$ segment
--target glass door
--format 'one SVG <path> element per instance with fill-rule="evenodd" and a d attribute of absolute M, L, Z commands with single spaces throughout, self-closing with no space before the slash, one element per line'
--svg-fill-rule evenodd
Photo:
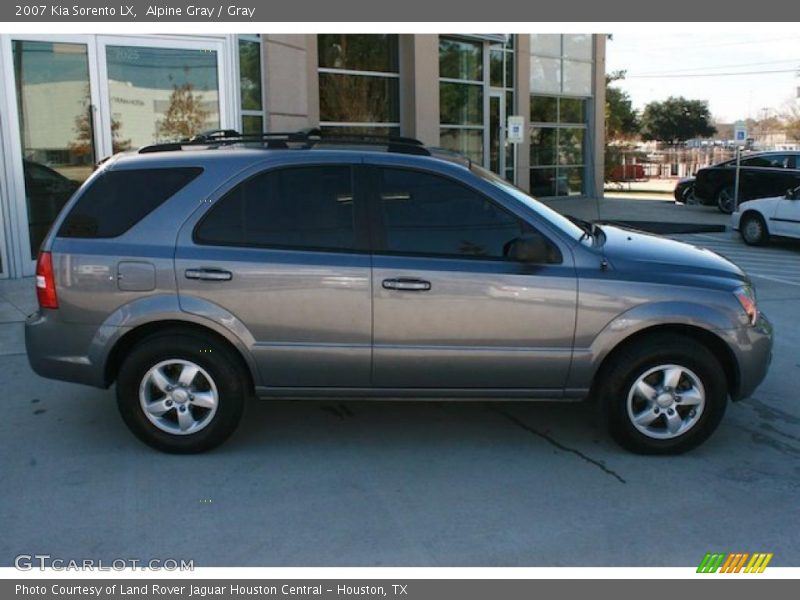
<path fill-rule="evenodd" d="M 221 128 L 223 123 L 228 123 L 228 99 L 220 82 L 224 81 L 223 40 L 206 41 L 114 36 L 99 37 L 98 53 L 101 93 L 101 106 L 105 115 L 102 125 L 103 150 L 108 154 L 159 142 L 188 138 L 203 131 Z"/>
<path fill-rule="evenodd" d="M 506 115 L 505 91 L 491 91 L 489 98 L 489 169 L 502 177 L 506 177 L 506 135 L 505 131 Z"/>
<path fill-rule="evenodd" d="M 11 55 L 16 105 L 16 122 L 18 127 L 21 164 L 17 164 L 17 193 L 8 192 L 10 196 L 17 195 L 17 207 L 24 195 L 23 219 L 17 216 L 23 226 L 17 228 L 21 249 L 24 274 L 32 274 L 32 266 L 40 245 L 60 210 L 73 193 L 90 174 L 97 159 L 97 126 L 90 74 L 90 49 L 87 43 L 51 41 L 31 39 L 11 39 Z"/>

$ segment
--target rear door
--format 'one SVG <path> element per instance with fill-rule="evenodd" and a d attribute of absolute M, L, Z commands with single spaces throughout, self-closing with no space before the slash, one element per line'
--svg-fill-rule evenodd
<path fill-rule="evenodd" d="M 571 253 L 548 241 L 552 262 L 537 264 L 517 262 L 506 257 L 511 240 L 535 233 L 535 227 L 479 191 L 442 174 L 375 164 L 370 170 L 372 219 L 376 233 L 373 259 L 374 323 L 373 380 L 375 387 L 394 388 L 462 389 L 470 395 L 483 390 L 538 390 L 541 395 L 558 395 L 565 384 L 572 354 L 576 304 L 576 277 Z"/>
<path fill-rule="evenodd" d="M 252 173 L 219 197 L 211 199 L 212 207 L 199 218 L 192 218 L 181 230 L 175 263 L 182 309 L 226 321 L 229 328 L 244 327 L 260 374 L 260 385 L 276 387 L 369 386 L 370 374 L 372 322 L 371 314 L 370 259 L 367 249 L 365 219 L 361 219 L 356 182 L 357 165 L 329 163 L 273 168 Z"/>
<path fill-rule="evenodd" d="M 786 190 L 796 185 L 795 181 L 797 174 L 792 167 L 794 166 L 794 157 L 786 154 L 769 154 L 744 158 L 741 162 L 741 197 L 749 199 L 768 197 L 785 194 Z"/>

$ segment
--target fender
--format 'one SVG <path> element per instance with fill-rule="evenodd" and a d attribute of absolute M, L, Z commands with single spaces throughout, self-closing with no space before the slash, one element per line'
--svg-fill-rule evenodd
<path fill-rule="evenodd" d="M 740 316 L 733 306 L 729 307 L 720 305 L 714 307 L 687 301 L 665 301 L 638 305 L 616 316 L 597 335 L 588 348 L 575 348 L 567 388 L 589 389 L 603 360 L 622 342 L 636 333 L 652 327 L 667 327 L 671 325 L 688 326 L 704 330 L 717 336 L 727 344 L 733 330 L 740 326 Z"/>
<path fill-rule="evenodd" d="M 119 307 L 110 315 L 98 329 L 89 347 L 88 358 L 92 364 L 101 365 L 104 373 L 110 353 L 124 335 L 141 326 L 162 321 L 180 321 L 202 326 L 222 336 L 234 346 L 244 359 L 249 369 L 254 382 L 260 381 L 259 374 L 250 350 L 255 342 L 254 337 L 241 321 L 232 314 L 217 305 L 204 300 L 190 297 L 179 298 L 173 294 L 158 294 L 135 300 Z"/>

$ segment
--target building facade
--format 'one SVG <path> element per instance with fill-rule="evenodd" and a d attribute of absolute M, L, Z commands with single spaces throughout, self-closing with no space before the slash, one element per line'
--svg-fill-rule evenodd
<path fill-rule="evenodd" d="M 386 35 L 351 34 L 174 36 L 164 35 L 2 35 L 0 44 L 0 278 L 31 276 L 38 247 L 60 208 L 101 159 L 114 153 L 221 127 L 249 133 L 295 130 L 312 126 L 346 133 L 395 134 L 419 138 L 426 144 L 458 151 L 543 199 L 570 196 L 594 197 L 602 194 L 605 69 L 605 36 L 588 34 Z M 523 116 L 527 134 L 516 144 L 506 140 L 506 124 L 509 116 Z"/>

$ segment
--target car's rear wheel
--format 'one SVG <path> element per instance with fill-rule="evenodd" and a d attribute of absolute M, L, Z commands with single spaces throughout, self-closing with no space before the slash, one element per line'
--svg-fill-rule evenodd
<path fill-rule="evenodd" d="M 717 205 L 719 210 L 725 214 L 732 214 L 736 207 L 734 186 L 725 186 L 720 189 L 717 195 Z"/>
<path fill-rule="evenodd" d="M 765 222 L 762 216 L 757 213 L 749 212 L 742 216 L 740 224 L 740 233 L 744 241 L 749 245 L 758 246 L 766 244 L 769 238 L 768 230 Z"/>
<path fill-rule="evenodd" d="M 122 418 L 134 434 L 145 443 L 162 451 L 174 453 L 197 453 L 216 447 L 228 438 L 235 429 L 242 415 L 246 394 L 245 383 L 248 379 L 239 361 L 227 347 L 210 336 L 190 332 L 172 331 L 150 336 L 135 346 L 122 364 L 117 381 L 117 401 Z"/>
<path fill-rule="evenodd" d="M 678 454 L 689 450 L 704 442 L 718 426 L 725 411 L 728 393 L 725 375 L 719 362 L 710 350 L 693 339 L 675 334 L 659 334 L 646 337 L 624 348 L 612 358 L 601 386 L 601 394 L 608 428 L 612 437 L 624 448 L 640 454 Z"/>

